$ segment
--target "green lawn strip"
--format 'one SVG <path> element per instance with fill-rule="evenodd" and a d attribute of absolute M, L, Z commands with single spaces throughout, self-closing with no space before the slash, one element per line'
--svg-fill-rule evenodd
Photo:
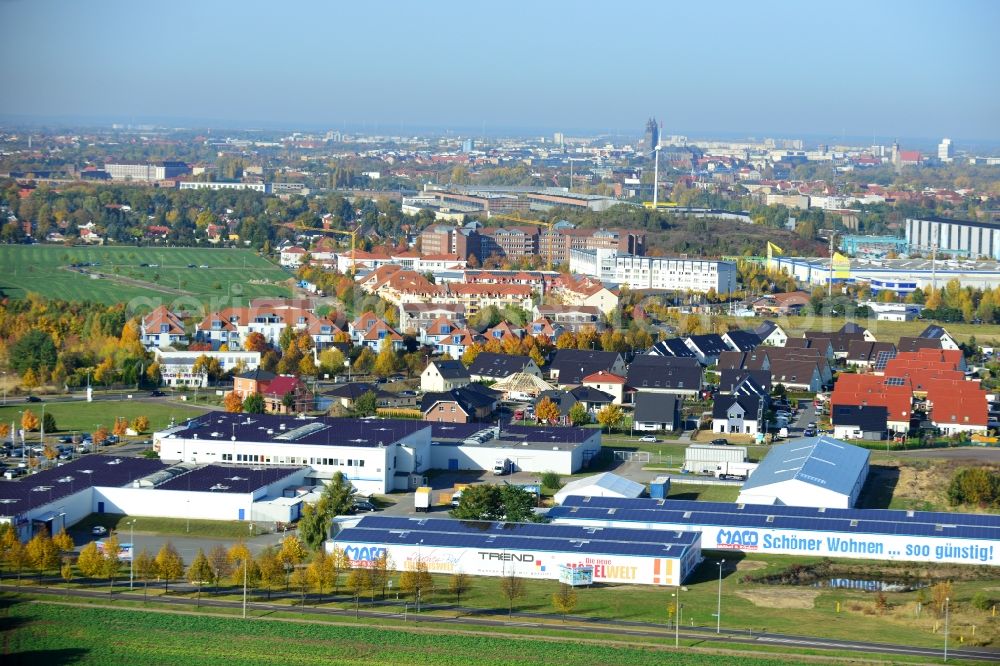
<path fill-rule="evenodd" d="M 769 317 L 779 324 L 789 337 L 801 337 L 806 330 L 838 331 L 847 320 L 843 317 L 829 317 L 798 316 L 794 317 Z M 880 340 L 894 341 L 903 336 L 912 337 L 918 336 L 931 322 L 924 320 L 916 320 L 904 322 L 879 321 L 872 319 L 860 319 L 856 321 L 867 328 Z M 967 342 L 973 335 L 981 342 L 992 340 L 1000 341 L 1000 325 L 987 325 L 959 322 L 943 324 L 959 342 Z M 756 320 L 746 318 L 722 316 L 719 318 L 739 328 L 752 328 Z"/>
<path fill-rule="evenodd" d="M 683 477 L 674 476 L 671 480 L 671 484 L 667 497 L 674 499 L 694 500 L 710 502 L 735 502 L 742 487 L 738 486 L 683 484 Z"/>
<path fill-rule="evenodd" d="M 261 296 L 287 296 L 291 294 L 285 283 L 292 275 L 249 250 L 231 249 L 142 247 L 126 246 L 102 247 L 72 247 L 41 245 L 21 246 L 10 245 L 0 247 L 0 264 L 10 268 L 0 278 L 0 287 L 15 297 L 23 297 L 29 292 L 71 300 L 93 300 L 110 304 L 145 297 L 167 304 L 178 297 L 174 290 L 179 290 L 203 302 L 233 295 L 244 299 Z M 83 269 L 106 277 L 93 279 L 66 268 L 72 263 L 100 263 Z M 139 263 L 156 264 L 155 268 Z M 200 268 L 187 268 L 191 263 Z M 267 284 L 250 284 L 259 281 Z"/>
<path fill-rule="evenodd" d="M 249 523 L 245 521 L 188 520 L 181 518 L 169 518 L 138 516 L 104 513 L 106 514 L 91 514 L 75 525 L 74 529 L 90 530 L 94 525 L 101 525 L 110 530 L 118 530 L 120 538 L 128 539 L 129 529 L 128 522 L 135 518 L 134 533 L 141 534 L 173 535 L 180 536 L 226 538 L 235 540 L 248 537 L 250 533 Z M 261 528 L 255 524 L 253 535 L 261 534 Z M 141 541 L 137 540 L 138 547 L 142 547 Z"/>
<path fill-rule="evenodd" d="M 176 401 L 143 401 L 123 399 L 125 400 L 101 400 L 88 403 L 82 400 L 78 402 L 45 402 L 45 413 L 54 415 L 58 429 L 57 433 L 68 433 L 74 431 L 93 433 L 100 424 L 111 430 L 116 417 L 124 417 L 130 421 L 140 415 L 148 416 L 150 423 L 150 432 L 165 428 L 172 419 L 177 422 L 204 413 L 203 409 L 188 406 Z M 8 405 L 0 408 L 0 422 L 9 423 L 13 420 L 18 428 L 22 412 L 29 408 L 35 415 L 40 417 L 42 413 L 42 405 L 37 403 L 29 404 L 20 401 L 14 405 L 12 397 L 8 396 Z M 133 396 L 148 395 L 148 392 L 133 392 Z M 33 435 L 28 434 L 29 441 Z"/>
<path fill-rule="evenodd" d="M 559 640 L 557 645 L 535 638 L 512 638 L 480 632 L 471 636 L 454 633 L 452 628 L 442 632 L 384 630 L 369 626 L 351 626 L 295 622 L 242 622 L 238 619 L 213 616 L 59 605 L 16 603 L 8 607 L 8 617 L 19 625 L 5 637 L 5 650 L 10 657 L 21 653 L 78 650 L 78 663 L 145 663 L 216 664 L 223 658 L 227 664 L 285 663 L 366 664 L 394 663 L 448 665 L 529 663 L 538 664 L 660 664 L 662 650 L 642 646 L 606 645 L 591 641 Z M 710 664 L 711 655 L 683 654 L 670 657 L 673 664 Z M 741 662 L 753 666 L 782 663 L 776 660 L 748 658 Z"/>

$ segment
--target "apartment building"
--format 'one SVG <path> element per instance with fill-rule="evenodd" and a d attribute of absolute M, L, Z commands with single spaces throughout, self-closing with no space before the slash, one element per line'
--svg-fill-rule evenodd
<path fill-rule="evenodd" d="M 626 254 L 617 254 L 609 250 L 572 250 L 570 260 L 570 269 L 574 274 L 595 276 L 602 281 L 625 285 L 634 290 L 690 291 L 702 294 L 712 290 L 719 294 L 729 294 L 737 289 L 736 262 L 676 257 L 645 257 Z"/>

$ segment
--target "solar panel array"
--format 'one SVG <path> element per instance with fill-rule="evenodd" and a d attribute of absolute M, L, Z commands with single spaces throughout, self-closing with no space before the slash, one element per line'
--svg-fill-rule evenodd
<path fill-rule="evenodd" d="M 895 358 L 897 353 L 895 349 L 883 350 L 878 352 L 873 367 L 874 371 L 884 371 L 887 364 L 892 358 Z"/>
<path fill-rule="evenodd" d="M 529 550 L 551 552 L 581 552 L 590 554 L 652 556 L 659 557 L 682 557 L 700 538 L 699 534 L 677 531 L 642 531 L 618 528 L 605 529 L 580 526 L 525 523 L 502 523 L 379 516 L 366 516 L 354 527 L 348 528 L 339 533 L 334 540 L 343 543 L 374 543 L 472 548 L 488 548 L 492 550 Z"/>
<path fill-rule="evenodd" d="M 885 382 L 884 382 L 886 386 L 903 386 L 907 383 L 904 377 L 886 377 Z"/>
<path fill-rule="evenodd" d="M 547 513 L 552 519 L 566 518 L 621 521 L 639 523 L 659 523 L 696 526 L 740 527 L 840 532 L 864 534 L 992 539 L 1000 539 L 1000 515 L 861 509 L 823 509 L 819 508 L 706 502 L 679 500 L 635 499 L 568 496 L 561 507 L 555 507 Z"/>
<path fill-rule="evenodd" d="M 162 461 L 139 458 L 124 458 L 102 455 L 90 455 L 22 478 L 16 481 L 0 481 L 0 515 L 11 516 L 26 512 L 93 486 L 120 487 L 167 467 Z"/>
<path fill-rule="evenodd" d="M 298 472 L 302 468 L 274 467 L 229 467 L 217 465 L 207 465 L 177 476 L 156 487 L 160 490 L 186 490 L 198 492 L 250 493 Z"/>

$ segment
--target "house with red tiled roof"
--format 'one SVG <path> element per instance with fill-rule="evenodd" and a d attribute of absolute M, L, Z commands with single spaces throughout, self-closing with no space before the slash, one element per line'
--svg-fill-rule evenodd
<path fill-rule="evenodd" d="M 613 404 L 621 405 L 631 401 L 626 400 L 626 393 L 628 392 L 626 378 L 623 376 L 602 370 L 583 377 L 581 384 L 586 387 L 592 388 L 610 395 L 614 397 Z"/>
<path fill-rule="evenodd" d="M 371 349 L 376 352 L 380 351 L 385 340 L 389 339 L 394 350 L 398 351 L 402 349 L 404 345 L 403 337 L 382 320 L 379 320 L 362 335 L 358 344 Z"/>
<path fill-rule="evenodd" d="M 560 291 L 561 300 L 567 306 L 590 306 L 598 308 L 602 313 L 612 312 L 618 307 L 619 297 L 617 292 L 607 288 L 598 279 L 588 276 L 575 276 L 568 274 L 562 277 L 562 287 Z"/>
<path fill-rule="evenodd" d="M 509 340 L 519 340 L 523 338 L 525 329 L 512 327 L 507 321 L 502 321 L 495 326 L 489 329 L 484 333 L 484 337 L 488 340 L 496 340 L 502 343 Z"/>
<path fill-rule="evenodd" d="M 149 350 L 156 348 L 163 348 L 179 344 L 186 344 L 187 340 L 182 320 L 178 315 L 161 305 L 142 318 L 140 325 L 141 343 Z"/>
<path fill-rule="evenodd" d="M 304 412 L 312 409 L 313 398 L 303 381 L 296 377 L 287 375 L 280 375 L 268 381 L 263 383 L 258 387 L 258 391 L 264 399 L 265 409 L 268 413 L 286 414 Z M 286 401 L 291 403 L 290 407 Z"/>
<path fill-rule="evenodd" d="M 307 252 L 304 248 L 297 246 L 293 246 L 282 250 L 280 254 L 280 260 L 279 262 L 281 266 L 291 268 L 296 268 L 301 265 L 307 253 Z"/>
<path fill-rule="evenodd" d="M 484 336 L 477 332 L 467 328 L 463 328 L 452 332 L 449 336 L 442 338 L 437 347 L 442 354 L 447 354 L 455 359 L 459 359 L 465 352 L 470 347 L 477 344 L 485 344 L 486 340 Z"/>

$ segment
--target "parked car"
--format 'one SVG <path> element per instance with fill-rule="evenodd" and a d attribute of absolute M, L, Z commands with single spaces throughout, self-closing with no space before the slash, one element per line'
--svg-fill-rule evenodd
<path fill-rule="evenodd" d="M 653 442 L 653 443 L 657 442 L 657 440 L 655 436 L 651 435 L 647 435 L 640 437 L 639 441 L 644 442 Z"/>
<path fill-rule="evenodd" d="M 728 445 L 729 443 L 727 439 L 723 438 L 716 438 L 718 439 L 713 439 L 710 443 L 713 445 Z"/>
<path fill-rule="evenodd" d="M 367 500 L 356 500 L 353 505 L 353 510 L 356 512 L 373 512 L 377 511 L 377 507 L 371 502 Z"/>
<path fill-rule="evenodd" d="M 70 435 L 66 435 L 64 436 L 60 436 L 57 441 L 62 444 L 67 444 L 72 443 L 73 439 L 74 438 Z"/>
<path fill-rule="evenodd" d="M 8 480 L 12 480 L 27 473 L 27 470 L 24 468 L 9 468 L 4 471 L 3 476 Z"/>
<path fill-rule="evenodd" d="M 100 525 L 96 525 L 91 529 L 91 534 L 97 536 L 102 536 L 107 534 L 108 530 L 104 526 Z"/>
<path fill-rule="evenodd" d="M 154 390 L 150 392 L 150 397 L 162 397 L 166 395 L 167 394 L 163 391 L 159 390 Z"/>
<path fill-rule="evenodd" d="M 807 437 L 811 437 L 816 436 L 817 433 L 815 428 L 811 427 L 806 427 L 803 432 L 803 436 Z"/>
<path fill-rule="evenodd" d="M 42 399 L 36 396 L 30 395 L 25 399 L 26 404 L 27 403 L 38 403 L 42 402 Z"/>

